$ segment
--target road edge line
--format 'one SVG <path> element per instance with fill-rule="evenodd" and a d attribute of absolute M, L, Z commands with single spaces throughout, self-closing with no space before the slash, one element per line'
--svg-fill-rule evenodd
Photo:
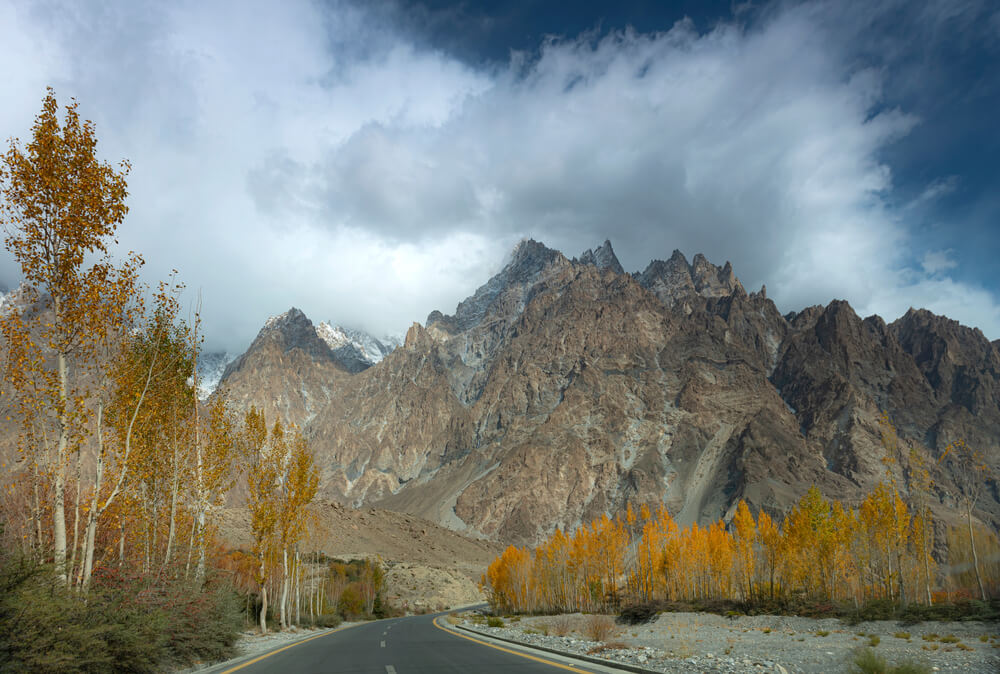
<path fill-rule="evenodd" d="M 524 647 L 546 652 L 590 664 L 594 664 L 640 674 L 663 674 L 659 671 L 643 668 L 626 663 L 593 657 L 581 654 L 571 653 L 544 646 L 524 643 L 508 638 L 480 632 L 461 625 L 450 626 L 469 633 Z"/>
<path fill-rule="evenodd" d="M 320 634 L 303 638 L 281 647 L 266 652 L 251 659 L 240 662 L 229 668 L 221 670 L 216 674 L 229 674 L 261 661 L 274 655 L 299 645 L 325 636 L 352 628 L 365 623 L 353 623 L 328 630 Z M 216 666 L 223 666 L 221 663 Z"/>
<path fill-rule="evenodd" d="M 593 673 L 578 669 L 571 666 L 549 660 L 523 652 L 516 651 L 514 650 L 455 632 L 450 629 L 445 627 L 438 623 L 439 618 L 432 619 L 432 624 L 439 629 L 451 635 L 471 641 L 478 644 L 498 650 L 520 657 L 532 660 L 540 663 L 580 674 L 591 674 Z"/>

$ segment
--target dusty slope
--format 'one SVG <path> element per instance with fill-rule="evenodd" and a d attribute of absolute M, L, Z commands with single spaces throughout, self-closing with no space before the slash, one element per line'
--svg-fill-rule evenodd
<path fill-rule="evenodd" d="M 323 552 L 332 557 L 343 559 L 380 557 L 387 569 L 388 599 L 396 605 L 415 609 L 459 606 L 481 601 L 478 582 L 487 565 L 501 550 L 497 544 L 468 537 L 411 515 L 375 508 L 354 509 L 331 502 L 318 503 L 314 510 L 318 518 L 320 535 L 303 543 L 302 550 Z M 245 548 L 252 545 L 248 511 L 244 508 L 230 508 L 223 513 L 220 528 L 223 537 L 231 546 Z"/>

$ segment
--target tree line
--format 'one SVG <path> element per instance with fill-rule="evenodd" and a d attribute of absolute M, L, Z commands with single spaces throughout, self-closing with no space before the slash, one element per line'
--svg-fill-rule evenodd
<path fill-rule="evenodd" d="M 557 530 L 535 549 L 510 546 L 491 563 L 480 581 L 494 610 L 502 612 L 597 612 L 629 604 L 669 601 L 727 600 L 749 605 L 769 605 L 792 598 L 829 602 L 851 602 L 856 608 L 878 599 L 900 604 L 933 603 L 938 585 L 934 523 L 930 508 L 931 478 L 924 461 L 914 452 L 903 473 L 910 488 L 905 498 L 896 484 L 899 450 L 894 428 L 883 417 L 883 444 L 887 451 L 887 477 L 854 508 L 835 500 L 827 500 L 814 485 L 779 522 L 763 511 L 754 516 L 745 502 L 740 499 L 728 525 L 721 519 L 708 525 L 679 527 L 664 504 L 627 508 L 613 519 L 606 514 L 570 534 Z M 961 441 L 948 446 L 939 461 L 954 461 L 961 505 L 969 520 L 967 538 L 952 528 L 948 540 L 964 539 L 963 558 L 976 582 L 973 595 L 987 601 L 987 589 L 1000 583 L 999 565 L 990 564 L 984 579 L 971 517 L 985 463 Z M 985 538 L 995 553 L 996 536 L 980 530 L 978 546 Z"/>
<path fill-rule="evenodd" d="M 81 119 L 76 100 L 60 111 L 54 92 L 49 88 L 25 146 L 13 138 L 0 163 L 0 220 L 6 248 L 20 267 L 23 283 L 0 312 L 0 408 L 7 437 L 17 437 L 3 472 L 0 533 L 7 565 L 13 556 L 50 567 L 58 587 L 84 598 L 100 583 L 125 573 L 169 583 L 184 582 L 191 592 L 204 593 L 223 566 L 215 519 L 236 484 L 244 485 L 253 527 L 256 587 L 246 590 L 264 597 L 258 623 L 266 631 L 269 587 L 279 587 L 275 603 L 281 627 L 291 624 L 289 596 L 296 590 L 299 548 L 307 533 L 308 507 L 318 491 L 318 474 L 310 449 L 299 431 L 275 420 L 271 425 L 255 408 L 238 415 L 219 394 L 202 403 L 198 396 L 198 358 L 201 350 L 200 311 L 183 317 L 177 273 L 151 291 L 138 280 L 144 261 L 140 254 L 113 255 L 119 228 L 126 216 L 128 161 L 113 166 L 99 159 L 94 124 Z"/>

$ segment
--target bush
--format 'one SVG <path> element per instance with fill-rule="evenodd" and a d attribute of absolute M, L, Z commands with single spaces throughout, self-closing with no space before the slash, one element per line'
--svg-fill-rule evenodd
<path fill-rule="evenodd" d="M 495 616 L 490 616 L 487 620 L 487 626 L 490 627 L 500 628 L 504 627 L 504 622 L 502 618 Z"/>
<path fill-rule="evenodd" d="M 609 616 L 595 614 L 587 617 L 584 627 L 584 634 L 593 641 L 604 642 L 615 633 L 615 624 L 613 619 Z"/>
<path fill-rule="evenodd" d="M 318 615 L 315 621 L 315 626 L 321 628 L 336 628 L 342 623 L 342 619 L 340 615 L 336 613 Z"/>
<path fill-rule="evenodd" d="M 658 604 L 651 602 L 640 604 L 634 604 L 626 606 L 622 609 L 617 620 L 620 624 L 631 625 L 644 624 L 650 622 L 655 619 L 658 614 Z"/>
<path fill-rule="evenodd" d="M 566 615 L 558 615 L 551 622 L 551 630 L 554 635 L 562 637 L 567 635 L 572 631 L 573 625 L 572 619 Z"/>
<path fill-rule="evenodd" d="M 0 671 L 93 672 L 148 672 L 226 658 L 231 654 L 241 624 L 238 598 L 223 584 L 211 580 L 203 587 L 167 579 L 152 580 L 108 566 L 96 571 L 86 598 L 57 581 L 52 569 L 30 561 L 0 554 Z"/>

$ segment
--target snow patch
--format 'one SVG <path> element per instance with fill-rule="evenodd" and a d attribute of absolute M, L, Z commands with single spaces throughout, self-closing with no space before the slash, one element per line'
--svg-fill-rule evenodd
<path fill-rule="evenodd" d="M 402 343 L 399 337 L 387 336 L 377 339 L 363 331 L 349 329 L 325 321 L 316 325 L 315 329 L 318 336 L 333 350 L 349 345 L 354 347 L 361 355 L 364 360 L 373 365 L 379 362 Z"/>
<path fill-rule="evenodd" d="M 225 352 L 200 353 L 197 364 L 198 380 L 198 396 L 199 400 L 205 400 L 217 389 L 226 367 L 237 358 L 237 355 Z"/>

